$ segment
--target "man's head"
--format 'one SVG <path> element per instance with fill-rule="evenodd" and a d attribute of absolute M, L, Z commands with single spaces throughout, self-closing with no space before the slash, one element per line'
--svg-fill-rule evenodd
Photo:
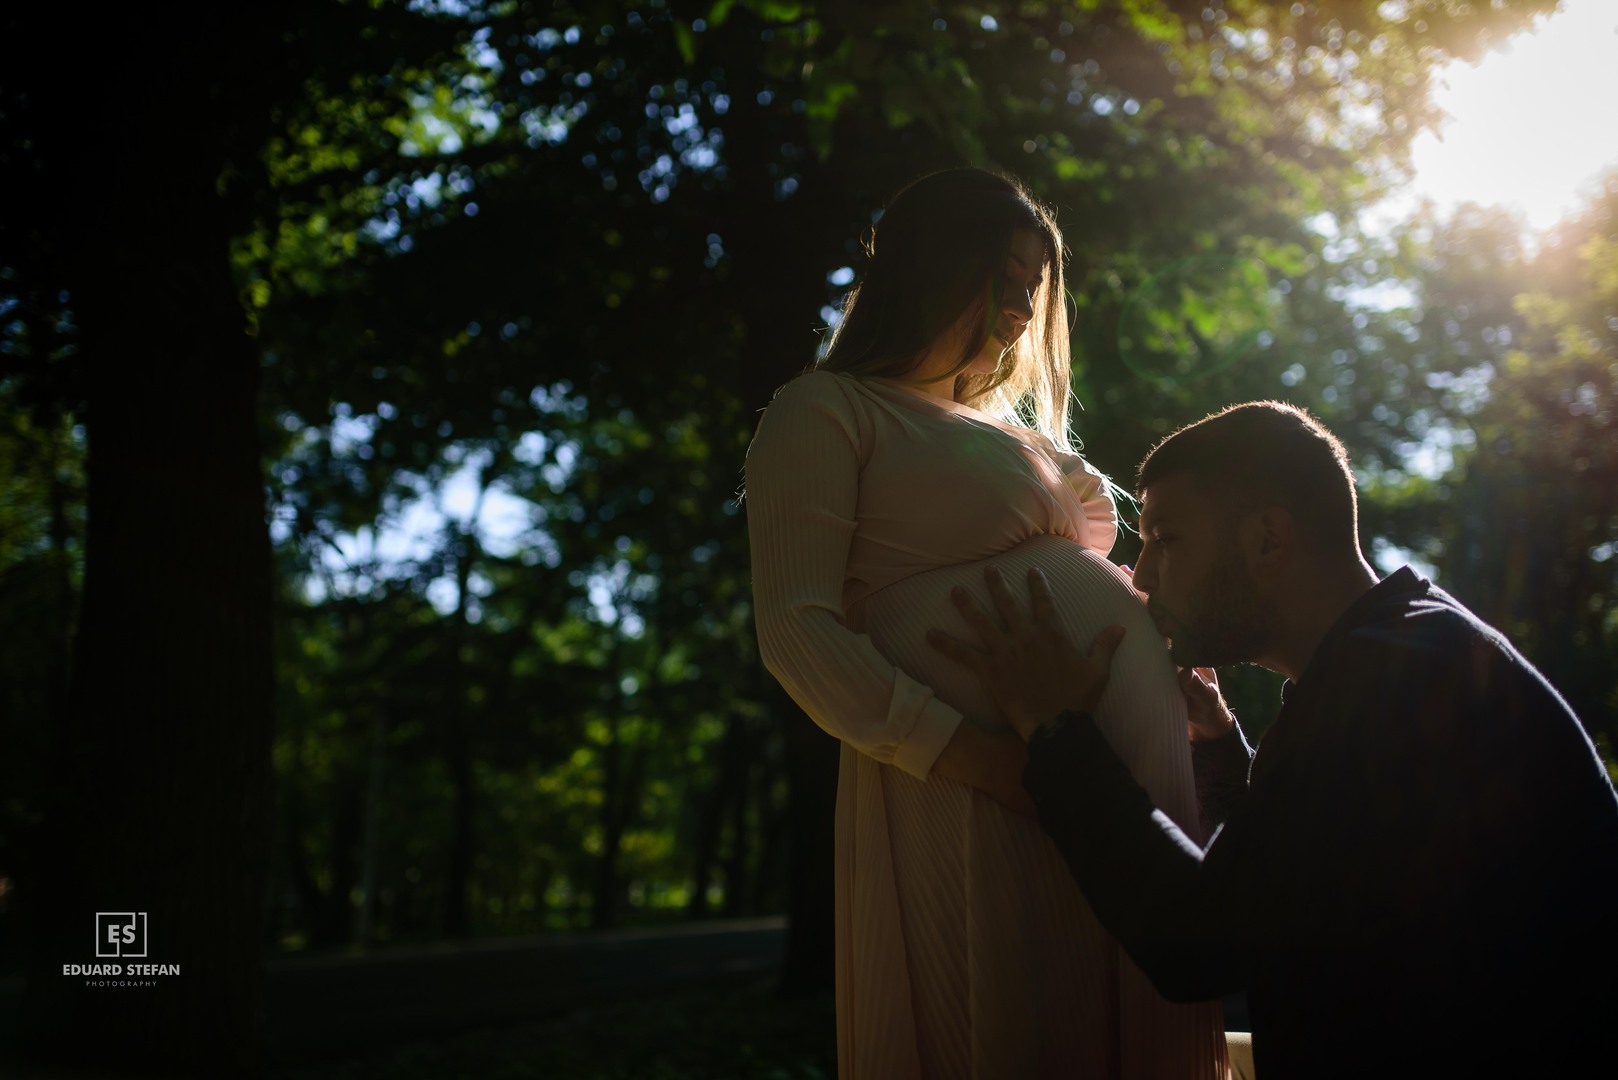
<path fill-rule="evenodd" d="M 1172 640 L 1171 658 L 1180 666 L 1215 666 L 1262 660 L 1276 653 L 1285 622 L 1280 609 L 1309 599 L 1298 590 L 1336 566 L 1360 566 L 1354 479 L 1342 444 L 1303 408 L 1270 401 L 1232 406 L 1177 431 L 1156 446 L 1140 466 L 1136 488 L 1142 500 L 1142 550 L 1135 573 L 1135 585 L 1149 597 L 1148 607 L 1162 632 Z"/>

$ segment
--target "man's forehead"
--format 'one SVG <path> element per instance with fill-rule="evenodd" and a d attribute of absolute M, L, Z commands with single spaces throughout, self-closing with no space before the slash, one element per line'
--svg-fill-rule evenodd
<path fill-rule="evenodd" d="M 1161 524 L 1172 519 L 1181 519 L 1206 512 L 1210 502 L 1200 490 L 1193 473 L 1182 470 L 1154 480 L 1141 493 L 1141 523 L 1143 527 Z"/>

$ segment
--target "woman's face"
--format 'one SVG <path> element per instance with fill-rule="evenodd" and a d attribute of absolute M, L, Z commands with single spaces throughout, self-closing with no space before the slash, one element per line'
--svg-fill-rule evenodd
<path fill-rule="evenodd" d="M 1025 332 L 1033 311 L 1033 299 L 1042 286 L 1046 252 L 1043 235 L 1031 229 L 1019 228 L 1013 234 L 1004 266 L 999 308 L 988 340 L 965 370 L 970 373 L 989 375 L 997 369 L 1002 357 Z M 962 325 L 956 330 L 976 336 L 980 327 Z"/>

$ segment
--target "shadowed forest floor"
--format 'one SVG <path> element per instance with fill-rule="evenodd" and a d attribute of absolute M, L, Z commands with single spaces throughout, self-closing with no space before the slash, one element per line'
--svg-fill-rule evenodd
<path fill-rule="evenodd" d="M 734 1077 L 752 1080 L 828 1080 L 836 1075 L 835 1014 L 831 993 L 787 1000 L 776 996 L 771 979 L 721 986 L 621 1001 L 539 1022 L 486 1030 L 375 1052 L 317 1066 L 278 1070 L 277 1080 L 603 1080 L 711 1080 Z"/>

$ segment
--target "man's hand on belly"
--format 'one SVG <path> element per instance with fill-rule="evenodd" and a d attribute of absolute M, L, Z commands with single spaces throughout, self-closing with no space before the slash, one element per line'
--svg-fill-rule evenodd
<path fill-rule="evenodd" d="M 1028 574 L 1032 616 L 1025 616 L 997 568 L 991 566 L 985 569 L 985 580 L 999 617 L 989 615 L 961 588 L 952 589 L 952 600 L 982 643 L 980 648 L 935 629 L 928 632 L 928 642 L 947 656 L 975 671 L 1007 720 L 1026 741 L 1042 722 L 1064 711 L 1093 712 L 1109 679 L 1112 660 L 1125 631 L 1120 625 L 1103 630 L 1086 654 L 1069 641 L 1061 626 L 1049 582 L 1036 566 Z"/>

